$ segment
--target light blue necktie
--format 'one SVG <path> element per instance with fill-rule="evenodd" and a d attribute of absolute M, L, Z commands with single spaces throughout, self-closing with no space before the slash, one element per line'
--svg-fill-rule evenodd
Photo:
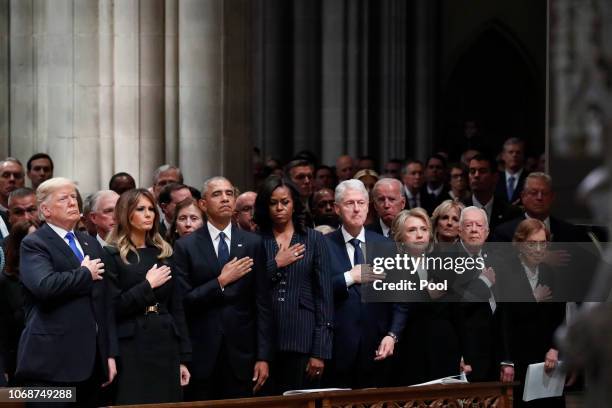
<path fill-rule="evenodd" d="M 81 252 L 77 246 L 75 241 L 75 237 L 74 233 L 70 231 L 66 234 L 65 238 L 68 240 L 70 248 L 77 258 L 78 258 L 79 262 L 82 262 L 84 258 L 83 254 Z"/>

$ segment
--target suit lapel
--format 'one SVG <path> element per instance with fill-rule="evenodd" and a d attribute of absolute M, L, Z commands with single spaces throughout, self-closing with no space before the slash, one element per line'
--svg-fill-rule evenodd
<path fill-rule="evenodd" d="M 214 247 L 208 228 L 206 223 L 204 226 L 196 231 L 196 233 L 199 233 L 201 238 L 203 241 L 203 247 L 204 255 L 205 259 L 213 260 L 215 261 L 210 263 L 213 268 L 215 275 L 219 275 L 221 269 Z"/>
<path fill-rule="evenodd" d="M 91 259 L 96 259 L 94 258 L 98 256 L 97 252 L 95 252 L 94 248 L 91 247 L 83 235 L 83 233 L 76 231 L 75 235 L 83 251 L 83 256 L 88 256 L 88 254 Z"/>
<path fill-rule="evenodd" d="M 230 255 L 230 259 L 233 259 L 234 257 L 241 258 L 244 256 L 245 246 L 244 239 L 244 235 L 242 231 L 235 226 L 233 224 L 231 230 Z"/>
<path fill-rule="evenodd" d="M 351 270 L 351 264 L 346 248 L 346 244 L 345 244 L 341 229 L 336 230 L 331 237 L 335 243 L 337 247 L 337 251 L 341 261 L 346 269 L 347 270 Z"/>
<path fill-rule="evenodd" d="M 81 264 L 66 242 L 53 230 L 47 225 L 49 224 L 44 224 L 41 228 L 42 233 L 50 244 L 58 251 L 64 255 L 71 263 L 73 263 L 75 268 Z"/>

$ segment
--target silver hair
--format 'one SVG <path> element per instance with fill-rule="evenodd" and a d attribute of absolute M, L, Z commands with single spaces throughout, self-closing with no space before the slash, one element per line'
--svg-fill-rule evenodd
<path fill-rule="evenodd" d="M 537 179 L 539 180 L 543 180 L 552 191 L 552 179 L 550 175 L 546 173 L 542 172 L 532 172 L 526 177 L 525 182 L 525 186 L 529 180 Z"/>
<path fill-rule="evenodd" d="M 157 184 L 157 182 L 161 173 L 171 170 L 177 170 L 177 172 L 179 180 L 179 184 L 183 184 L 183 176 L 181 171 L 179 167 L 173 165 L 167 164 L 163 164 L 156 169 L 153 174 L 153 185 Z"/>
<path fill-rule="evenodd" d="M 484 209 L 474 206 L 470 206 L 465 208 L 461 211 L 460 218 L 459 222 L 462 227 L 464 219 L 465 214 L 469 211 L 473 211 L 480 212 L 484 219 L 486 225 L 488 226 L 488 217 L 486 212 Z"/>
<path fill-rule="evenodd" d="M 339 183 L 335 190 L 335 203 L 340 204 L 347 190 L 352 190 L 357 191 L 363 194 L 366 201 L 369 201 L 369 196 L 366 188 L 362 181 L 355 179 L 350 179 Z"/>
<path fill-rule="evenodd" d="M 398 179 L 392 178 L 381 178 L 381 179 L 377 181 L 372 189 L 372 195 L 375 196 L 377 191 L 381 186 L 386 184 L 389 185 L 395 185 L 398 187 L 401 197 L 402 191 L 402 184 Z"/>
<path fill-rule="evenodd" d="M 505 150 L 508 146 L 513 145 L 522 145 L 524 148 L 525 143 L 522 139 L 515 137 L 511 137 L 506 140 L 503 145 L 503 149 Z"/>
<path fill-rule="evenodd" d="M 115 196 L 119 197 L 119 196 L 115 191 L 111 190 L 100 190 L 93 194 L 89 199 L 90 200 L 89 205 L 89 212 L 97 212 L 99 203 L 103 198 L 110 196 Z"/>

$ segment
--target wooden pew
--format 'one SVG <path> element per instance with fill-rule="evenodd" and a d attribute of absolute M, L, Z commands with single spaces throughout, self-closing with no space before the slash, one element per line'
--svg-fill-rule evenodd
<path fill-rule="evenodd" d="M 127 406 L 131 407 L 170 408 L 192 407 L 213 408 L 322 408 L 372 408 L 376 407 L 421 408 L 465 407 L 492 408 L 511 408 L 513 399 L 512 394 L 512 387 L 515 383 L 487 382 L 483 383 L 436 385 L 413 387 L 403 387 L 321 392 L 283 397 L 279 396 L 209 401 Z"/>

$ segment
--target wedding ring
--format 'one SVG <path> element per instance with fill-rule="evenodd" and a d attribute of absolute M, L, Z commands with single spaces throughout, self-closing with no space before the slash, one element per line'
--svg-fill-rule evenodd
<path fill-rule="evenodd" d="M 297 257 L 299 256 L 299 253 L 298 252 L 294 252 L 294 256 Z"/>

